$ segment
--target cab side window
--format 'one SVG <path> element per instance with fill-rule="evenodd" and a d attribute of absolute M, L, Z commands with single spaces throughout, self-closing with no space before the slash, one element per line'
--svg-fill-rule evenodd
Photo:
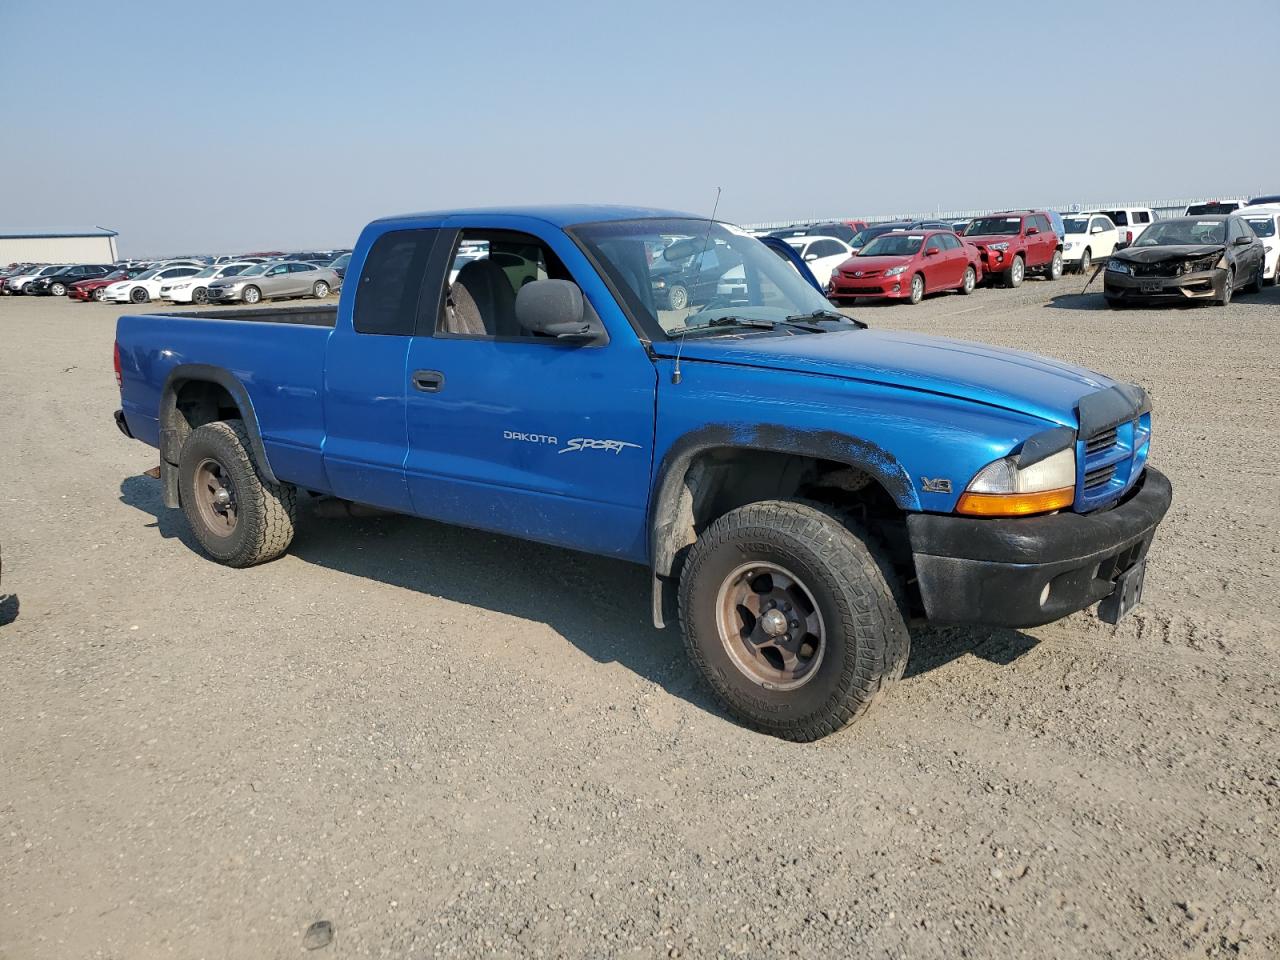
<path fill-rule="evenodd" d="M 1149 223 L 1151 218 L 1149 213 L 1146 211 L 1135 211 L 1134 216 L 1134 222 L 1137 224 L 1145 224 Z"/>
<path fill-rule="evenodd" d="M 520 327 L 515 316 L 515 296 L 523 286 L 536 280 L 549 279 L 575 280 L 551 248 L 534 236 L 513 230 L 463 230 L 455 245 L 444 300 L 440 307 L 436 332 L 446 336 L 482 339 L 529 339 L 535 342 L 553 342 L 548 338 L 539 338 Z"/>
<path fill-rule="evenodd" d="M 439 234 L 437 229 L 393 230 L 380 236 L 371 247 L 360 274 L 352 324 L 357 333 L 377 335 L 412 336 L 419 327 L 419 317 L 423 310 L 435 305 L 434 296 L 426 290 L 429 285 L 429 261 Z"/>

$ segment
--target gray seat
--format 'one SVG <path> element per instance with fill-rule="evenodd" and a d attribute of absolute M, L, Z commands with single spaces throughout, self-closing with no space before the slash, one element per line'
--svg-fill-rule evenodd
<path fill-rule="evenodd" d="M 462 267 L 450 290 L 449 303 L 446 312 L 446 332 L 468 336 L 512 337 L 521 335 L 515 315 L 515 293 L 504 270 L 487 258 L 470 261 Z"/>

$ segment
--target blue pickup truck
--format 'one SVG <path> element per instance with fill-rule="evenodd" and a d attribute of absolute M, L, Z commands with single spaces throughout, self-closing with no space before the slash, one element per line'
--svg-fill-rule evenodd
<path fill-rule="evenodd" d="M 376 220 L 360 236 L 337 307 L 121 316 L 115 336 L 121 431 L 160 450 L 164 502 L 182 510 L 202 548 L 216 561 L 242 567 L 281 556 L 293 538 L 299 491 L 646 564 L 652 572 L 652 612 L 657 627 L 679 621 L 690 656 L 725 706 L 746 724 L 782 737 L 805 741 L 829 734 L 860 716 L 905 670 L 911 622 L 1035 627 L 1097 604 L 1099 616 L 1113 622 L 1140 600 L 1147 550 L 1172 498 L 1169 481 L 1148 464 L 1151 404 L 1142 388 L 1043 357 L 968 342 L 874 329 L 831 309 L 812 277 L 784 243 L 771 248 L 729 224 L 653 209 L 570 206 L 419 214 Z M 693 263 L 736 274 L 734 285 L 703 284 L 703 300 L 672 304 L 659 285 L 672 268 Z"/>

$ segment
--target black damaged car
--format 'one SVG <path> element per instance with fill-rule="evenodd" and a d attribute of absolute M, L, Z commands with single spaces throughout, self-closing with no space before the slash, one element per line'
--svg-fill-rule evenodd
<path fill-rule="evenodd" d="M 1131 245 L 1116 249 L 1110 258 L 1105 272 L 1104 293 L 1108 306 L 1115 308 L 1137 303 L 1208 300 L 1222 306 L 1229 304 L 1235 291 L 1242 288 L 1250 292 L 1261 291 L 1264 280 L 1264 244 L 1242 218 L 1232 215 L 1207 215 L 1162 220 L 1149 225 Z"/>

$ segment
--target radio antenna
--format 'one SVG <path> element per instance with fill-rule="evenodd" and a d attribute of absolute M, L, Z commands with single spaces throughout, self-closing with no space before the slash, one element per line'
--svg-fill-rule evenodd
<path fill-rule="evenodd" d="M 721 196 L 722 188 L 718 186 L 716 190 L 716 195 L 708 225 L 704 237 L 704 246 L 697 255 L 698 259 L 694 282 L 692 286 L 693 291 L 697 289 L 704 257 L 710 242 L 710 233 L 715 221 L 719 200 Z M 671 376 L 671 384 L 679 384 L 682 379 L 680 361 L 686 335 L 682 334 L 679 342 Z"/>

